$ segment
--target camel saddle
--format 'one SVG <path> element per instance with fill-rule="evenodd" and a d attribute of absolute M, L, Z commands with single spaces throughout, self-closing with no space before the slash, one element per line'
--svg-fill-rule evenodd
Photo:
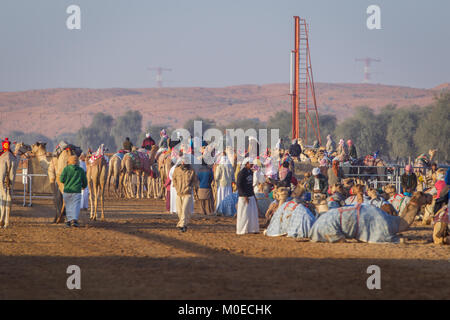
<path fill-rule="evenodd" d="M 147 174 L 151 174 L 151 169 L 149 155 L 146 153 L 138 151 L 134 151 L 127 154 L 132 159 L 133 167 L 134 170 L 141 170 L 147 173 Z"/>
<path fill-rule="evenodd" d="M 430 162 L 429 158 L 427 154 L 422 154 L 418 156 L 416 160 L 417 162 L 421 162 L 422 164 L 426 166 L 430 166 Z"/>

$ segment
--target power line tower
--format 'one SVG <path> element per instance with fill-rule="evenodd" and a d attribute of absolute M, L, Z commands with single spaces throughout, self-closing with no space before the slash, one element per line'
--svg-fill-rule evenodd
<path fill-rule="evenodd" d="M 370 67 L 371 63 L 374 62 L 381 62 L 381 60 L 368 57 L 366 58 L 356 58 L 355 61 L 358 62 L 364 62 L 364 78 L 362 82 L 363 83 L 370 83 L 371 78 Z"/>
<path fill-rule="evenodd" d="M 172 71 L 172 69 L 161 67 L 149 67 L 148 70 L 155 71 L 156 71 L 156 79 L 158 89 L 163 87 L 163 80 L 162 75 L 163 71 Z"/>
<path fill-rule="evenodd" d="M 311 62 L 308 31 L 309 27 L 306 20 L 294 15 L 295 29 L 295 50 L 291 50 L 291 69 L 290 94 L 292 97 L 292 138 L 296 139 L 300 138 L 300 120 L 304 124 L 304 144 L 308 144 L 308 128 L 312 128 L 316 138 L 321 145 L 321 139 L 319 123 L 318 112 Z M 314 113 L 311 119 L 311 113 Z"/>

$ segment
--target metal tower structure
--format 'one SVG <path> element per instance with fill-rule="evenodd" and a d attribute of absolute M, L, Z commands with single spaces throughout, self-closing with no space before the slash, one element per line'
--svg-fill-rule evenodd
<path fill-rule="evenodd" d="M 362 82 L 363 83 L 370 83 L 371 75 L 370 70 L 370 66 L 372 62 L 381 62 L 381 60 L 368 57 L 366 58 L 356 58 L 355 61 L 358 62 L 364 62 L 364 78 Z"/>
<path fill-rule="evenodd" d="M 172 71 L 172 69 L 161 67 L 149 67 L 148 70 L 156 71 L 156 79 L 158 89 L 163 87 L 163 80 L 162 75 L 163 71 Z"/>
<path fill-rule="evenodd" d="M 308 142 L 308 128 L 312 128 L 317 139 L 321 145 L 321 140 L 317 104 L 311 62 L 308 31 L 309 26 L 304 19 L 294 15 L 295 29 L 295 49 L 291 51 L 291 70 L 290 93 L 292 97 L 292 138 L 296 139 L 300 138 L 300 122 L 303 122 L 304 134 L 303 142 L 306 146 Z M 312 118 L 310 113 L 313 113 Z"/>

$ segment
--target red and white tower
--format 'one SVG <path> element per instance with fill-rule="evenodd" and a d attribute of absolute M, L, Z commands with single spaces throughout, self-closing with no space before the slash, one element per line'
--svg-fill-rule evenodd
<path fill-rule="evenodd" d="M 292 138 L 296 139 L 300 138 L 300 122 L 302 122 L 304 130 L 304 136 L 303 141 L 305 145 L 308 143 L 308 128 L 312 128 L 316 138 L 321 145 L 321 140 L 318 113 L 311 62 L 308 31 L 309 27 L 306 20 L 294 15 L 295 29 L 295 48 L 291 53 L 291 71 L 290 94 L 292 97 Z M 311 112 L 313 114 L 311 119 Z"/>
<path fill-rule="evenodd" d="M 148 70 L 152 70 L 156 71 L 156 79 L 158 89 L 163 87 L 163 80 L 162 75 L 163 71 L 172 71 L 172 69 L 161 67 L 149 67 Z"/>
<path fill-rule="evenodd" d="M 371 63 L 374 62 L 381 62 L 381 60 L 368 57 L 366 58 L 358 58 L 354 60 L 357 62 L 364 62 L 364 78 L 362 82 L 363 83 L 370 83 L 371 78 L 370 67 Z"/>

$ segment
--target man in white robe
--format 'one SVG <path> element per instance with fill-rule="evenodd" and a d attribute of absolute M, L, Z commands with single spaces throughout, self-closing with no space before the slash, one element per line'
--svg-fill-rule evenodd
<path fill-rule="evenodd" d="M 237 216 L 236 233 L 240 235 L 248 233 L 259 233 L 259 229 L 258 210 L 253 188 L 253 177 L 252 164 L 249 158 L 245 158 L 242 164 L 242 168 L 238 175 L 237 182 L 237 186 L 239 197 L 237 207 Z"/>
<path fill-rule="evenodd" d="M 82 189 L 81 194 L 81 202 L 80 209 L 88 209 L 89 205 L 89 190 L 88 186 L 84 189 Z M 80 157 L 79 166 L 84 170 L 85 174 L 87 170 L 86 163 L 86 157 L 83 153 Z"/>
<path fill-rule="evenodd" d="M 214 176 L 217 188 L 216 203 L 215 208 L 217 212 L 217 210 L 221 201 L 226 197 L 232 193 L 232 183 L 234 180 L 234 171 L 233 167 L 226 154 L 224 153 L 219 159 L 219 163 L 215 169 Z"/>

